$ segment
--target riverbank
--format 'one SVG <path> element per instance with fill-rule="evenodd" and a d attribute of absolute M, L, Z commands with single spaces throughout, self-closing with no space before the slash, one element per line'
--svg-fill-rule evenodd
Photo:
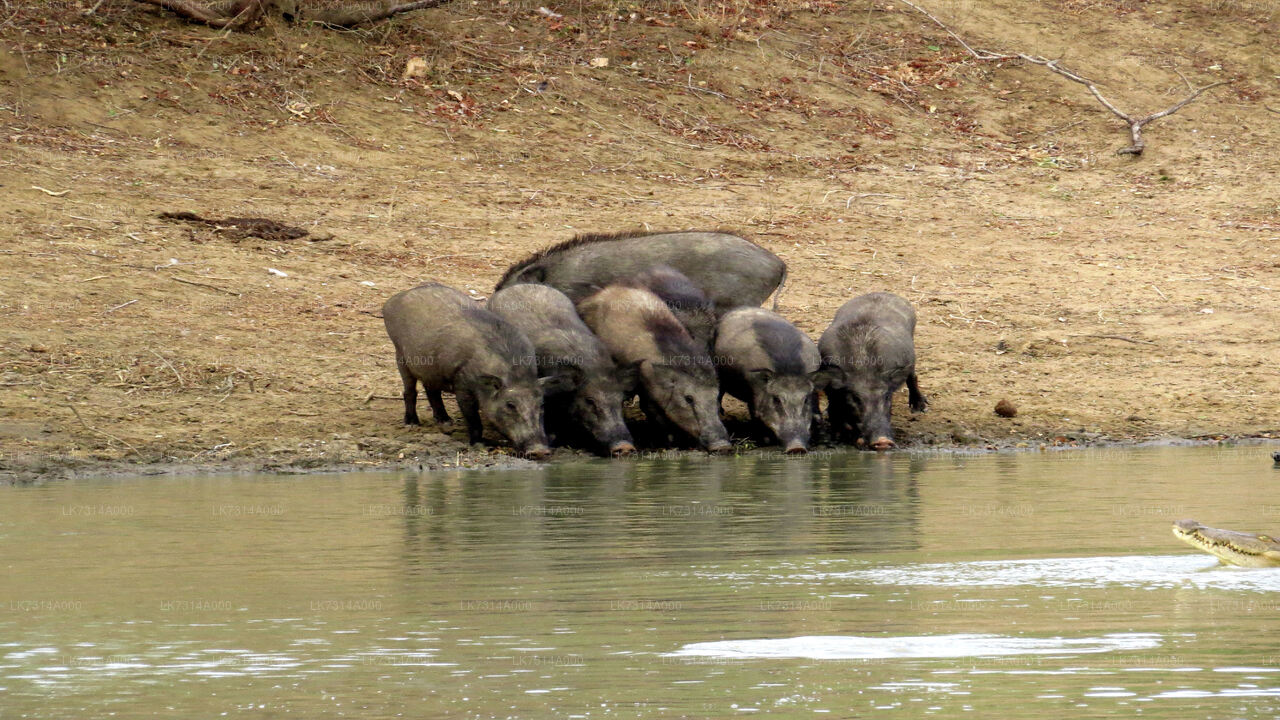
<path fill-rule="evenodd" d="M 782 3 L 709 18 L 662 6 L 633 18 L 582 5 L 570 32 L 520 2 L 496 9 L 456 5 L 404 16 L 365 34 L 290 27 L 229 34 L 189 25 L 139 3 L 102 6 L 90 22 L 75 3 L 56 4 L 39 18 L 20 8 L 8 22 L 0 55 L 5 191 L 0 197 L 0 479 L 25 480 L 117 472 L 491 466 L 517 462 L 502 449 L 471 449 L 462 434 L 401 426 L 400 385 L 378 310 L 388 295 L 426 280 L 440 281 L 484 297 L 511 262 L 580 231 L 734 227 L 785 259 L 791 269 L 780 310 L 815 338 L 846 299 L 875 289 L 896 292 L 916 305 L 919 378 L 931 412 L 913 417 L 899 397 L 894 424 L 904 448 L 1014 448 L 1178 438 L 1259 437 L 1280 434 L 1280 302 L 1280 204 L 1270 169 L 1280 130 L 1267 106 L 1280 106 L 1273 56 L 1260 49 L 1278 29 L 1275 17 L 1249 4 L 1194 9 L 1155 1 L 1117 15 L 1105 8 L 1002 2 L 946 17 L 985 42 L 1070 58 L 1128 108 L 1166 108 L 1186 92 L 1178 72 L 1197 82 L 1233 80 L 1146 129 L 1149 147 L 1141 158 L 1116 155 L 1124 129 L 1082 89 L 1037 67 L 975 62 L 930 22 L 900 6 Z M 265 217 L 308 233 L 258 233 L 159 216 L 188 211 L 210 219 Z M 428 60 L 424 75 L 405 74 L 413 57 Z M 1060 48 L 1062 23 L 1083 29 Z M 1018 409 L 1011 419 L 993 412 L 1002 399 Z"/>

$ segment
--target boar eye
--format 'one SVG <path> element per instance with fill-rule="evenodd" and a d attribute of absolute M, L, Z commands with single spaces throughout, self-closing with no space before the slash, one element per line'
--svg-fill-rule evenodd
<path fill-rule="evenodd" d="M 506 404 L 506 409 L 513 413 L 517 411 L 517 407 L 515 403 L 509 400 Z"/>
<path fill-rule="evenodd" d="M 591 398 L 589 397 L 584 399 L 584 403 L 591 408 L 595 408 L 597 403 Z"/>
<path fill-rule="evenodd" d="M 685 395 L 684 400 L 688 405 L 692 406 L 695 401 L 693 395 Z"/>

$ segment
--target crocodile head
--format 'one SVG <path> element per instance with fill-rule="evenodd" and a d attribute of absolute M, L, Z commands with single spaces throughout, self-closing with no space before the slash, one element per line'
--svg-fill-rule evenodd
<path fill-rule="evenodd" d="M 1193 520 L 1185 519 L 1176 521 L 1171 528 L 1174 536 L 1192 546 L 1212 554 L 1228 564 L 1245 567 L 1280 567 L 1280 542 L 1269 536 L 1218 529 L 1205 526 Z"/>

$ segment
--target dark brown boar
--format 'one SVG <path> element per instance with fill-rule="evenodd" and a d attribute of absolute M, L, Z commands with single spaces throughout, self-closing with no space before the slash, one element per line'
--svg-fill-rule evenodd
<path fill-rule="evenodd" d="M 571 301 L 562 293 L 546 285 L 518 284 L 499 291 L 488 299 L 487 308 L 524 333 L 534 347 L 538 376 L 556 379 L 555 387 L 544 396 L 544 411 L 547 428 L 558 438 L 575 437 L 584 431 L 598 447 L 615 456 L 630 454 L 635 450 L 631 435 L 623 419 L 622 406 L 624 389 L 634 387 L 634 370 L 620 371 L 603 344 L 580 319 Z"/>
<path fill-rule="evenodd" d="M 717 314 L 715 306 L 701 289 L 681 272 L 667 265 L 655 265 L 619 284 L 646 289 L 658 296 L 667 306 L 694 339 L 710 351 L 717 325 Z"/>
<path fill-rule="evenodd" d="M 856 297 L 843 305 L 818 342 L 823 364 L 820 381 L 828 397 L 828 414 L 833 432 L 837 437 L 876 450 L 887 450 L 895 447 L 891 425 L 891 402 L 893 393 L 905 383 L 909 392 L 909 406 L 913 412 L 925 412 L 928 402 L 920 391 L 915 370 L 914 334 L 916 314 L 908 301 L 892 293 L 876 292 Z"/>
<path fill-rule="evenodd" d="M 791 455 L 808 452 L 815 402 L 814 380 L 821 363 L 818 348 L 810 338 L 783 317 L 763 308 L 745 307 L 729 311 L 720 321 L 715 338 L 714 358 L 718 368 L 722 390 L 747 403 L 753 418 L 761 423 Z"/>
<path fill-rule="evenodd" d="M 463 293 L 440 284 L 428 283 L 394 295 L 382 307 L 385 326 L 395 347 L 397 366 L 404 382 L 405 424 L 420 424 L 416 409 L 417 383 L 422 383 L 437 423 L 450 423 L 440 392 L 453 391 L 466 424 L 470 441 L 477 444 L 482 438 L 484 421 L 489 423 L 527 457 L 542 458 L 550 454 L 543 426 L 543 386 L 550 383 L 537 378 L 533 346 L 518 329 L 484 308 Z"/>
<path fill-rule="evenodd" d="M 637 367 L 641 398 L 646 415 L 651 421 L 665 422 L 697 440 L 702 447 L 712 452 L 728 452 L 732 447 L 719 416 L 717 378 L 710 356 L 685 330 L 660 298 L 647 290 L 616 285 L 607 287 L 581 302 L 577 308 L 584 321 L 603 342 L 619 365 Z"/>
<path fill-rule="evenodd" d="M 587 296 L 608 285 L 624 282 L 656 265 L 667 265 L 681 272 L 706 294 L 720 312 L 744 305 L 759 305 L 784 283 L 786 275 L 786 264 L 771 252 L 742 237 L 719 231 L 689 231 L 685 232 L 642 232 L 580 235 L 571 240 L 540 251 L 509 268 L 495 289 L 521 283 L 546 284 L 561 290 L 577 304 Z"/>

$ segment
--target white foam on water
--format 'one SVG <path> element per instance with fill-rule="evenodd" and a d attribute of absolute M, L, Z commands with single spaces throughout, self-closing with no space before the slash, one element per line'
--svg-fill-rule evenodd
<path fill-rule="evenodd" d="M 962 634 L 876 637 L 854 636 L 813 636 L 692 643 L 664 656 L 671 657 L 710 657 L 726 659 L 772 659 L 791 658 L 825 660 L 849 659 L 854 660 L 918 658 L 999 657 L 1004 656 L 1078 654 L 1152 649 L 1160 646 L 1160 635 L 1148 633 L 1127 633 L 1081 638 L 1041 637 L 1018 637 L 990 634 Z"/>
<path fill-rule="evenodd" d="M 1016 586 L 1098 588 L 1121 586 L 1141 589 L 1170 588 L 1184 586 L 1258 592 L 1280 592 L 1280 568 L 1247 569 L 1219 565 L 1216 558 L 1206 555 L 1173 555 L 1169 556 L 1112 556 L 917 564 L 813 574 L 809 578 L 827 580 L 841 579 L 884 585 L 964 587 L 1001 587 Z"/>

